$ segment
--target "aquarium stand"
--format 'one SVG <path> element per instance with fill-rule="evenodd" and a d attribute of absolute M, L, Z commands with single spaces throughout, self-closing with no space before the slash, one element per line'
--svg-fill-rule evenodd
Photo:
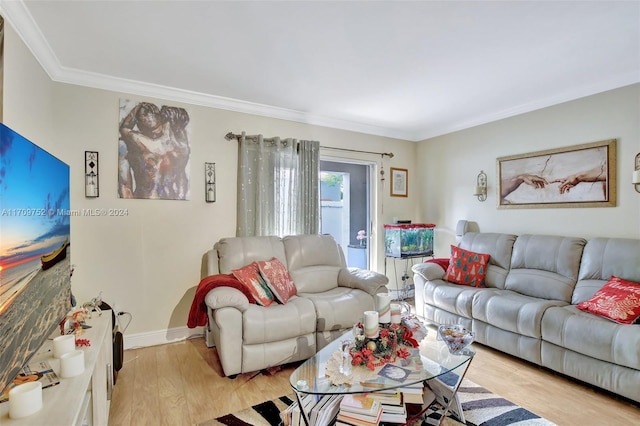
<path fill-rule="evenodd" d="M 410 275 L 408 273 L 409 269 L 414 263 L 412 259 L 420 259 L 422 262 L 427 256 L 433 258 L 433 251 L 428 252 L 417 255 L 408 255 L 399 257 L 391 256 L 385 256 L 384 261 L 384 273 L 387 274 L 387 259 L 391 259 L 393 263 L 393 267 L 395 282 L 395 288 L 391 288 L 390 290 L 392 294 L 392 299 L 397 300 L 402 306 L 403 312 L 410 313 L 411 311 L 410 306 L 406 299 L 410 297 L 408 280 L 410 279 Z M 404 264 L 401 270 L 402 276 L 398 280 L 398 275 L 397 260 L 404 261 Z M 400 280 L 402 283 L 402 289 L 398 285 Z"/>

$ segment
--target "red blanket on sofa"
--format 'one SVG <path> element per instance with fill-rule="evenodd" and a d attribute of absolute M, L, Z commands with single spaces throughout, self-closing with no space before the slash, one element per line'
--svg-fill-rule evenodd
<path fill-rule="evenodd" d="M 238 289 L 248 298 L 250 303 L 255 303 L 255 299 L 250 293 L 233 274 L 218 274 L 205 277 L 199 283 L 189 312 L 187 324 L 188 328 L 193 328 L 206 325 L 207 321 L 207 307 L 204 301 L 207 294 L 211 289 L 222 286 L 226 286 Z"/>
<path fill-rule="evenodd" d="M 432 258 L 434 259 L 429 259 L 424 262 L 427 263 L 435 263 L 442 267 L 446 272 L 450 262 L 450 258 Z"/>

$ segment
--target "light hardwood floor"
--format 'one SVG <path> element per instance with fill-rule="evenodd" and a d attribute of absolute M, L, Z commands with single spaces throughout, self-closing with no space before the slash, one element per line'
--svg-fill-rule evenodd
<path fill-rule="evenodd" d="M 291 392 L 288 379 L 295 366 L 286 366 L 281 371 L 244 374 L 232 379 L 223 377 L 216 350 L 207 348 L 202 337 L 165 345 L 125 351 L 123 368 L 120 372 L 114 389 L 110 413 L 109 425 L 193 425 Z M 467 378 L 559 425 L 586 425 L 613 426 L 640 425 L 640 408 L 635 405 L 479 344 L 474 344 L 477 353 L 467 373 Z"/>

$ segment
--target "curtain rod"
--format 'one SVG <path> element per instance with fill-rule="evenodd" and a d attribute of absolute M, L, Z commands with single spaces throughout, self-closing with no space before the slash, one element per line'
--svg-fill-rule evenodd
<path fill-rule="evenodd" d="M 359 150 L 343 148 L 321 146 L 321 148 L 326 149 L 337 150 L 351 152 L 361 153 L 374 154 L 383 156 L 387 156 L 392 159 L 395 155 L 391 152 L 387 153 L 382 152 L 378 152 Z M 233 132 L 229 132 L 225 135 L 225 139 L 230 141 L 236 139 L 234 140 L 238 140 L 243 136 L 240 134 L 234 134 Z M 247 138 L 253 139 L 258 136 L 244 136 Z"/>
<path fill-rule="evenodd" d="M 395 155 L 391 152 L 388 153 L 378 152 L 359 150 L 343 148 L 321 146 L 321 148 L 326 149 L 345 151 L 351 152 L 362 153 L 374 154 L 383 156 L 387 156 L 392 159 Z"/>

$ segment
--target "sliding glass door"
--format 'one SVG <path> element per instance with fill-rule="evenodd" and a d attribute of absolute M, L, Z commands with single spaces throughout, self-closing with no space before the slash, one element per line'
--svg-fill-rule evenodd
<path fill-rule="evenodd" d="M 321 174 L 320 178 L 321 194 L 321 233 L 332 235 L 341 246 L 344 252 L 348 266 L 368 269 L 370 264 L 369 239 L 371 223 L 371 185 L 370 178 L 372 165 L 345 161 L 332 160 L 320 160 Z"/>

